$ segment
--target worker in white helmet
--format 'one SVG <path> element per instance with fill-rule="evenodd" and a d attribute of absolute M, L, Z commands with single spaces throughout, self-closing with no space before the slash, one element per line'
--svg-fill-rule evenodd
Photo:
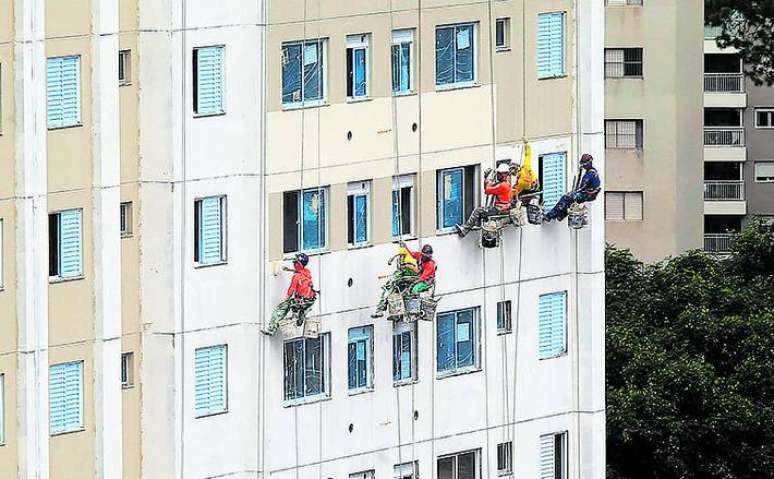
<path fill-rule="evenodd" d="M 511 202 L 512 188 L 510 176 L 510 168 L 508 164 L 504 162 L 498 165 L 495 172 L 494 179 L 489 179 L 492 172 L 491 168 L 484 173 L 485 179 L 484 186 L 484 190 L 486 194 L 494 197 L 494 202 L 487 201 L 485 206 L 480 206 L 474 209 L 467 221 L 461 225 L 456 225 L 457 230 L 460 237 L 464 237 L 467 233 L 491 215 L 508 214 L 511 207 Z"/>

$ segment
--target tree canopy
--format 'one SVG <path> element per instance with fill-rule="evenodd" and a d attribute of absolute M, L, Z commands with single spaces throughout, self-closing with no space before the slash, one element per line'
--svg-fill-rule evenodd
<path fill-rule="evenodd" d="M 629 251 L 608 247 L 606 254 L 606 362 L 608 478 L 613 479 L 716 479 L 739 479 L 769 477 L 774 467 L 774 230 L 759 220 L 750 224 L 734 241 L 732 254 L 724 259 L 717 259 L 695 250 L 655 265 L 644 265 L 636 260 Z"/>

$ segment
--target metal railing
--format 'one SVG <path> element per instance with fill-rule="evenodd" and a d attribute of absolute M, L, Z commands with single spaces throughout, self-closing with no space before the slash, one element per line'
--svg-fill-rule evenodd
<path fill-rule="evenodd" d="M 731 250 L 731 244 L 734 234 L 732 233 L 714 233 L 712 234 L 704 234 L 704 251 L 711 253 L 729 253 Z"/>
<path fill-rule="evenodd" d="M 741 127 L 713 127 L 704 129 L 704 146 L 745 146 L 745 130 Z"/>
<path fill-rule="evenodd" d="M 744 93 L 744 75 L 741 73 L 704 73 L 704 91 L 708 93 Z"/>
<path fill-rule="evenodd" d="M 735 201 L 744 200 L 744 182 L 739 180 L 704 180 L 704 200 L 715 201 Z"/>

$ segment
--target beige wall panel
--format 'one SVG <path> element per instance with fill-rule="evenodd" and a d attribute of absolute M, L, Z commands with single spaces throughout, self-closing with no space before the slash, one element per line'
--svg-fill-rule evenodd
<path fill-rule="evenodd" d="M 334 250 L 342 250 L 347 248 L 348 235 L 347 224 L 347 183 L 340 183 L 329 186 L 329 193 L 328 216 L 329 223 L 328 228 L 328 240 L 329 249 Z"/>
<path fill-rule="evenodd" d="M 495 52 L 492 77 L 496 85 L 497 142 L 511 142 L 520 140 L 526 133 L 523 129 L 524 121 L 524 63 L 525 59 L 524 48 L 525 33 L 523 19 L 523 3 L 509 1 L 492 4 L 494 18 L 510 18 L 510 24 L 509 49 Z"/>
<path fill-rule="evenodd" d="M 69 37 L 89 35 L 91 27 L 91 0 L 67 1 L 55 1 L 45 1 L 46 9 L 46 38 Z"/>
<path fill-rule="evenodd" d="M 122 389 L 122 403 L 123 463 L 123 479 L 141 479 L 141 461 L 142 457 L 141 446 L 141 412 L 142 386 L 139 380 L 140 364 L 142 356 L 141 343 L 141 336 L 138 334 L 126 335 L 122 338 L 122 352 L 134 352 L 133 386 Z"/>
<path fill-rule="evenodd" d="M 136 183 L 130 183 L 121 186 L 121 202 L 132 202 L 132 232 L 130 236 L 122 237 L 121 242 L 121 262 L 122 315 L 121 320 L 123 334 L 136 334 L 141 332 L 139 293 L 140 262 L 139 243 L 139 226 L 141 207 L 139 200 L 138 187 Z"/>
<path fill-rule="evenodd" d="M 53 346 L 83 341 L 91 341 L 94 336 L 94 312 L 93 243 L 91 196 L 89 191 L 51 194 L 47 197 L 49 213 L 71 208 L 83 208 L 82 223 L 82 262 L 83 278 L 50 283 L 48 300 L 49 308 L 49 344 Z"/>
<path fill-rule="evenodd" d="M 56 435 L 51 435 L 49 443 L 49 478 L 54 479 L 69 479 L 94 477 L 94 451 L 95 433 L 94 404 L 93 344 L 90 342 L 81 344 L 59 347 L 53 347 L 49 349 L 49 365 L 73 361 L 83 361 L 83 420 L 84 430 Z"/>
<path fill-rule="evenodd" d="M 423 105 L 422 110 L 422 146 L 423 152 L 441 152 L 492 143 L 491 125 L 492 121 L 492 107 L 489 85 L 471 88 L 422 94 Z"/>
<path fill-rule="evenodd" d="M 13 196 L 15 192 L 14 180 L 15 176 L 14 143 L 15 124 L 14 107 L 14 90 L 13 47 L 11 43 L 5 44 L 0 43 L 0 172 L 0 198 L 5 198 Z"/>
<path fill-rule="evenodd" d="M 138 0 L 121 0 L 119 3 L 119 30 L 122 32 L 132 31 L 138 29 Z"/>
<path fill-rule="evenodd" d="M 2 399 L 4 416 L 2 421 L 4 425 L 4 437 L 5 441 L 0 446 L 0 477 L 7 478 L 16 478 L 18 461 L 17 423 L 16 418 L 17 403 L 16 401 L 17 395 L 16 380 L 17 362 L 15 354 L 4 354 L 0 353 L 0 374 L 4 375 L 4 395 Z"/>
<path fill-rule="evenodd" d="M 437 230 L 436 225 L 436 171 L 424 171 L 418 175 L 416 184 L 420 185 L 417 193 L 418 203 L 417 207 L 419 212 L 418 217 L 417 231 L 424 237 L 434 236 Z"/>
<path fill-rule="evenodd" d="M 88 38 L 72 38 L 68 39 L 48 40 L 46 47 L 46 57 L 53 57 L 69 55 L 80 55 L 81 111 L 81 126 L 70 127 L 58 129 L 48 130 L 47 142 L 48 162 L 48 191 L 53 192 L 74 189 L 90 188 L 92 180 L 91 137 L 90 132 L 91 124 L 90 55 L 90 43 Z"/>
<path fill-rule="evenodd" d="M 371 202 L 372 212 L 371 216 L 372 240 L 372 244 L 379 244 L 392 242 L 392 177 L 375 179 L 372 183 Z"/>
<path fill-rule="evenodd" d="M 4 318 L 0 322 L 0 355 L 11 352 L 16 351 L 18 346 L 17 339 L 16 300 L 16 261 L 15 254 L 16 250 L 15 235 L 15 209 L 13 200 L 0 200 L 0 219 L 2 219 L 2 278 L 0 290 L 0 318 Z"/>
<path fill-rule="evenodd" d="M 130 70 L 131 80 L 130 84 L 119 87 L 120 135 L 120 147 L 121 167 L 120 176 L 122 184 L 137 181 L 139 174 L 139 140 L 138 117 L 138 93 L 139 87 L 137 79 L 139 78 L 139 54 L 136 35 L 132 33 L 119 35 L 119 49 L 131 49 L 131 66 Z"/>
<path fill-rule="evenodd" d="M 0 45 L 13 40 L 14 32 L 14 10 L 15 0 L 0 0 L 0 12 L 4 12 L 0 17 Z"/>
<path fill-rule="evenodd" d="M 283 227 L 283 197 L 282 193 L 274 193 L 268 195 L 268 203 L 267 208 L 268 216 L 267 220 L 268 254 L 270 260 L 273 261 L 281 259 L 283 254 L 283 237 L 282 233 Z"/>

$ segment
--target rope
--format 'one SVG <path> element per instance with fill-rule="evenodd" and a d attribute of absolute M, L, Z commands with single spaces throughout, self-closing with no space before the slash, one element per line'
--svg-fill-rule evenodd
<path fill-rule="evenodd" d="M 187 20 L 186 0 L 181 0 L 181 56 L 183 60 L 181 64 L 181 168 L 181 185 L 180 190 L 182 207 L 181 222 L 181 241 L 183 245 L 187 244 L 186 239 L 187 224 L 186 219 L 186 125 L 187 118 L 186 97 L 186 70 L 187 46 L 186 42 Z M 181 359 L 180 364 L 180 399 L 181 403 L 180 432 L 180 478 L 183 479 L 185 464 L 184 456 L 185 452 L 185 422 L 186 413 L 185 390 L 185 367 L 186 363 L 185 356 L 185 292 L 186 248 L 182 247 L 180 253 L 180 352 Z"/>

